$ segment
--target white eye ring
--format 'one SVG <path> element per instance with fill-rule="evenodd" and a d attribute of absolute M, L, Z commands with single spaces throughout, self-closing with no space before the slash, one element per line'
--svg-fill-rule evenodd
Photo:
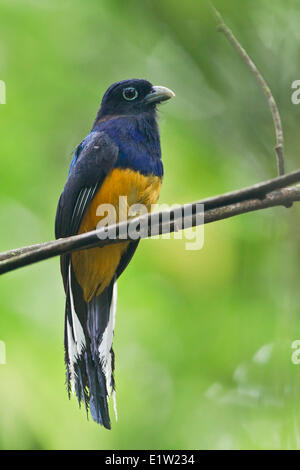
<path fill-rule="evenodd" d="M 124 99 L 128 101 L 131 101 L 137 98 L 138 94 L 138 91 L 133 87 L 128 87 L 124 89 L 122 93 Z"/>

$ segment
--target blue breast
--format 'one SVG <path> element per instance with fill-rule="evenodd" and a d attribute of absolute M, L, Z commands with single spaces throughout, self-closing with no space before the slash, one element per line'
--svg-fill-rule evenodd
<path fill-rule="evenodd" d="M 124 117 L 116 118 L 100 123 L 101 130 L 105 131 L 119 148 L 119 155 L 115 166 L 121 168 L 128 168 L 139 172 L 144 175 L 148 175 L 153 174 L 162 177 L 163 173 L 163 167 L 161 159 L 161 150 L 158 129 L 154 118 L 146 116 L 132 117 Z"/>
<path fill-rule="evenodd" d="M 115 166 L 117 168 L 128 168 L 137 171 L 146 176 L 152 174 L 161 177 L 163 176 L 163 167 L 161 159 L 161 151 L 159 133 L 155 119 L 148 116 L 128 117 L 125 116 L 100 122 L 86 138 L 81 143 L 76 150 L 71 164 L 70 171 L 75 164 L 81 151 L 89 141 L 94 131 L 104 131 L 119 148 L 119 154 Z"/>

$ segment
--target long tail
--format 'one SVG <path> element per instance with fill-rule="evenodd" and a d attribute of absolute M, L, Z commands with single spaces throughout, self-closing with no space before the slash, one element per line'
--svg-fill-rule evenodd
<path fill-rule="evenodd" d="M 115 280 L 98 296 L 87 303 L 83 300 L 82 290 L 77 281 L 70 262 L 69 266 L 66 299 L 65 332 L 65 348 L 66 378 L 69 396 L 75 392 L 80 406 L 83 401 L 87 411 L 90 410 L 93 420 L 107 428 L 111 428 L 108 406 L 108 398 L 113 393 L 115 414 L 117 418 L 115 399 L 114 364 L 114 354 L 112 349 L 117 293 L 117 285 Z"/>

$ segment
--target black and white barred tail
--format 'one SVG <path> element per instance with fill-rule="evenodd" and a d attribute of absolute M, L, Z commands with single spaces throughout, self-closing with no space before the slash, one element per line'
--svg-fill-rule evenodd
<path fill-rule="evenodd" d="M 115 415 L 117 416 L 115 397 L 114 366 L 114 353 L 112 347 L 114 329 L 117 294 L 117 284 L 114 278 L 110 285 L 99 295 L 95 297 L 88 303 L 84 301 L 81 288 L 78 284 L 72 268 L 71 262 L 69 262 L 66 292 L 65 337 L 65 348 L 66 378 L 69 396 L 70 398 L 71 393 L 76 394 L 79 404 L 84 403 L 87 411 L 89 410 L 94 421 L 109 429 L 111 428 L 108 406 L 108 398 L 113 395 Z"/>

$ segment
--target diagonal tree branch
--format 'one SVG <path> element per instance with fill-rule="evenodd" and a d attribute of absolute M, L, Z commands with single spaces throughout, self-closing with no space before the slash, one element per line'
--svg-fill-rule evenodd
<path fill-rule="evenodd" d="M 2 274 L 33 263 L 77 250 L 96 247 L 101 247 L 130 239 L 131 227 L 143 224 L 147 226 L 146 232 L 141 233 L 139 238 L 146 238 L 150 236 L 177 231 L 179 227 L 189 228 L 205 223 L 210 223 L 244 213 L 281 205 L 285 206 L 296 201 L 300 201 L 300 186 L 286 187 L 290 183 L 300 180 L 300 170 L 287 175 L 236 191 L 184 205 L 177 209 L 146 215 L 110 226 L 79 235 L 9 251 L 0 255 L 0 274 Z M 204 205 L 204 222 L 198 216 L 201 212 Z M 188 215 L 181 217 L 185 210 Z M 106 238 L 102 239 L 105 234 Z"/>
<path fill-rule="evenodd" d="M 253 185 L 239 190 L 225 193 L 224 194 L 200 200 L 192 204 L 205 204 L 205 210 L 216 208 L 221 208 L 222 206 L 244 201 L 248 199 L 260 199 L 264 198 L 266 194 L 278 189 L 300 182 L 300 170 L 297 170 L 288 174 L 259 183 Z M 40 247 L 45 247 L 51 244 L 53 242 L 47 242 L 42 244 L 37 244 L 15 249 L 0 253 L 0 262 L 29 252 L 34 251 Z"/>

